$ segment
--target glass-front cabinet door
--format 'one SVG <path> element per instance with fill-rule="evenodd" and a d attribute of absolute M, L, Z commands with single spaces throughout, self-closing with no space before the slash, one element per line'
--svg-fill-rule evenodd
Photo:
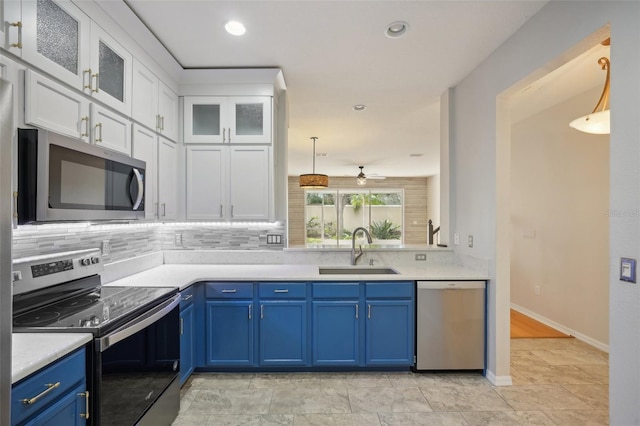
<path fill-rule="evenodd" d="M 228 143 L 227 108 L 227 98 L 223 97 L 196 96 L 194 97 L 185 97 L 184 102 L 184 143 Z"/>
<path fill-rule="evenodd" d="M 91 31 L 91 76 L 89 84 L 85 84 L 84 91 L 99 100 L 127 115 L 131 115 L 131 85 L 133 61 L 132 55 L 96 24 L 92 24 Z"/>
<path fill-rule="evenodd" d="M 256 144 L 271 143 L 272 139 L 271 134 L 271 97 L 265 96 L 258 97 L 233 97 L 229 98 L 230 126 L 230 143 L 239 143 Z"/>
<path fill-rule="evenodd" d="M 25 0 L 21 2 L 22 8 L 22 20 L 19 27 L 8 27 L 12 38 L 18 40 L 10 44 L 21 44 L 21 55 L 24 60 L 45 71 L 76 88 L 82 88 L 90 78 L 90 45 L 91 23 L 90 18 L 68 0 Z"/>
<path fill-rule="evenodd" d="M 242 144 L 270 144 L 272 140 L 271 109 L 271 96 L 265 96 L 249 97 L 251 96 L 233 97 L 190 96 L 184 99 L 184 143 Z"/>

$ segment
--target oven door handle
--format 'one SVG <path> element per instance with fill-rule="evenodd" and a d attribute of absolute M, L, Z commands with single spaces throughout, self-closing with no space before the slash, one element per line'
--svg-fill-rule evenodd
<path fill-rule="evenodd" d="M 111 346 L 133 335 L 156 322 L 171 312 L 174 308 L 178 306 L 180 302 L 180 296 L 178 293 L 168 301 L 163 303 L 142 316 L 116 330 L 112 333 L 97 340 L 96 343 L 100 352 L 103 352 Z"/>

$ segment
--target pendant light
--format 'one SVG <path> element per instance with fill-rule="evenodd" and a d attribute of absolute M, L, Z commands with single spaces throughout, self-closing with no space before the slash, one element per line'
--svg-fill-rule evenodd
<path fill-rule="evenodd" d="M 315 168 L 316 148 L 315 148 L 317 137 L 313 137 L 309 138 L 313 141 L 313 174 L 303 174 L 299 176 L 299 184 L 300 188 L 309 189 L 319 189 L 328 187 L 329 181 L 328 176 L 323 174 L 315 174 Z"/>
<path fill-rule="evenodd" d="M 605 57 L 601 57 L 597 62 L 602 68 L 602 70 L 606 70 L 606 79 L 601 96 L 592 113 L 574 120 L 569 123 L 570 127 L 586 133 L 597 134 L 610 134 L 610 116 L 609 103 L 610 81 L 610 63 L 609 59 Z M 609 38 L 601 44 L 609 46 Z"/>
<path fill-rule="evenodd" d="M 357 176 L 356 180 L 357 184 L 357 185 L 362 186 L 366 185 L 367 180 L 366 176 L 363 172 L 363 170 L 364 166 L 359 166 L 360 172 Z"/>

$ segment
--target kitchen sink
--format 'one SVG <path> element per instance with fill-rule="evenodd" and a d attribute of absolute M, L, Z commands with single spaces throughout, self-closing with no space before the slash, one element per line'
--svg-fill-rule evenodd
<path fill-rule="evenodd" d="M 331 275 L 350 275 L 354 274 L 359 275 L 368 275 L 373 274 L 377 275 L 392 274 L 398 274 L 398 272 L 392 268 L 382 267 L 319 267 L 319 274 L 324 275 L 326 274 Z"/>

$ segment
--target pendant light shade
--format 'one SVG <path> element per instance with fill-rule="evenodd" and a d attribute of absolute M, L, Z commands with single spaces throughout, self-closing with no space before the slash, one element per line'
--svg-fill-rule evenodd
<path fill-rule="evenodd" d="M 329 183 L 328 176 L 323 174 L 315 174 L 315 165 L 316 151 L 315 146 L 317 137 L 313 137 L 309 138 L 313 141 L 313 174 L 303 174 L 299 176 L 299 184 L 300 188 L 307 189 L 320 189 L 328 187 Z"/>
<path fill-rule="evenodd" d="M 597 134 L 610 134 L 610 117 L 609 102 L 610 80 L 610 62 L 607 57 L 603 57 L 598 60 L 598 64 L 602 67 L 602 70 L 606 70 L 606 78 L 602 94 L 592 113 L 574 120 L 569 123 L 570 127 L 586 133 Z"/>
<path fill-rule="evenodd" d="M 357 185 L 363 186 L 366 185 L 367 181 L 366 175 L 363 172 L 363 170 L 364 166 L 359 166 L 360 172 L 357 176 L 356 181 Z"/>

